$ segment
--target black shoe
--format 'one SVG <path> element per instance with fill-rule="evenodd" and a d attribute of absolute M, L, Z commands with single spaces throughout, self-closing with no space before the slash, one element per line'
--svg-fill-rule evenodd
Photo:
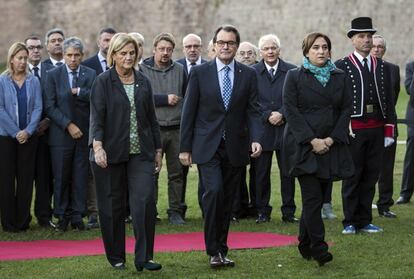
<path fill-rule="evenodd" d="M 302 257 L 307 260 L 311 260 L 311 251 L 310 246 L 304 245 L 299 244 L 298 247 L 298 249 Z"/>
<path fill-rule="evenodd" d="M 388 211 L 379 212 L 380 217 L 391 218 L 395 218 L 398 216 L 393 212 L 388 210 Z"/>
<path fill-rule="evenodd" d="M 232 216 L 231 218 L 231 222 L 234 223 L 239 223 L 239 220 L 236 216 Z"/>
<path fill-rule="evenodd" d="M 319 257 L 314 258 L 318 263 L 320 267 L 333 260 L 333 257 L 331 253 L 327 252 L 326 253 L 322 255 Z"/>
<path fill-rule="evenodd" d="M 268 222 L 270 222 L 270 216 L 269 216 L 265 214 L 259 214 L 257 220 L 256 218 L 256 223 L 258 224 Z"/>
<path fill-rule="evenodd" d="M 169 216 L 169 223 L 173 225 L 184 225 L 185 223 L 184 219 L 182 218 L 180 214 L 176 213 L 171 213 Z"/>
<path fill-rule="evenodd" d="M 282 219 L 283 222 L 288 223 L 298 223 L 299 221 L 299 219 L 293 216 L 283 216 Z"/>
<path fill-rule="evenodd" d="M 78 221 L 80 222 L 71 223 L 71 227 L 74 229 L 81 231 L 85 230 L 85 226 L 83 222 L 84 221 Z"/>
<path fill-rule="evenodd" d="M 210 267 L 213 268 L 217 268 L 224 267 L 224 263 L 222 258 L 220 254 L 218 254 L 214 256 L 210 256 Z"/>
<path fill-rule="evenodd" d="M 396 204 L 406 204 L 410 202 L 410 200 L 405 198 L 401 196 L 397 199 Z"/>
<path fill-rule="evenodd" d="M 224 265 L 224 266 L 229 267 L 233 267 L 235 266 L 235 262 L 231 260 L 225 256 L 221 253 L 220 254 L 221 258 Z"/>
<path fill-rule="evenodd" d="M 121 262 L 113 265 L 112 265 L 114 269 L 119 270 L 124 270 L 126 268 L 125 263 Z"/>
<path fill-rule="evenodd" d="M 156 271 L 161 269 L 162 267 L 162 265 L 151 260 L 150 261 L 144 262 L 139 262 L 135 263 L 136 268 L 139 272 L 143 271 L 144 268 L 150 271 Z"/>
<path fill-rule="evenodd" d="M 87 225 L 86 223 L 86 228 L 89 229 L 96 229 L 100 227 L 96 216 L 90 216 Z"/>
<path fill-rule="evenodd" d="M 39 226 L 45 228 L 49 228 L 56 229 L 57 225 L 55 223 L 54 224 L 52 220 L 49 220 L 45 221 L 38 221 Z"/>
<path fill-rule="evenodd" d="M 68 225 L 69 223 L 69 219 L 68 219 L 64 217 L 62 218 L 60 218 L 56 226 L 55 230 L 61 232 L 66 232 L 67 230 Z"/>

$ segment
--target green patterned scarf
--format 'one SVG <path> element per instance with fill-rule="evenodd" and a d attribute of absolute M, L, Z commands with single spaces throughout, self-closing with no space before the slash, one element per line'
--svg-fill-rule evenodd
<path fill-rule="evenodd" d="M 332 60 L 328 59 L 324 66 L 320 67 L 316 66 L 311 63 L 307 57 L 303 57 L 303 66 L 304 68 L 309 70 L 322 85 L 324 88 L 328 82 L 330 78 L 331 71 L 332 71 L 337 68 L 336 67 L 331 61 Z"/>

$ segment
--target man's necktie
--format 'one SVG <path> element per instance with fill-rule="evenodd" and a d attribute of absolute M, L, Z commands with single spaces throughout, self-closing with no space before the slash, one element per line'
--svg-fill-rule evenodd
<path fill-rule="evenodd" d="M 224 75 L 222 83 L 223 87 L 223 89 L 222 96 L 225 108 L 227 111 L 229 103 L 232 91 L 232 86 L 231 81 L 229 75 L 230 68 L 229 66 L 225 66 L 224 69 Z"/>
<path fill-rule="evenodd" d="M 32 69 L 33 72 L 36 77 L 40 80 L 39 69 L 37 66 L 34 66 Z"/>
<path fill-rule="evenodd" d="M 369 73 L 370 71 L 369 72 L 368 62 L 367 58 L 363 58 L 363 67 L 366 72 Z"/>
<path fill-rule="evenodd" d="M 269 73 L 272 79 L 274 78 L 275 70 L 274 68 L 270 68 L 269 71 Z"/>
<path fill-rule="evenodd" d="M 107 61 L 108 60 L 104 59 L 102 60 L 105 67 L 105 71 L 109 69 L 108 64 L 107 66 Z"/>
<path fill-rule="evenodd" d="M 74 88 L 78 88 L 78 79 L 77 72 L 75 71 L 73 71 L 71 72 L 72 76 L 72 86 L 70 87 Z"/>
<path fill-rule="evenodd" d="M 63 63 L 62 62 L 58 62 L 54 65 L 57 67 L 63 65 Z"/>

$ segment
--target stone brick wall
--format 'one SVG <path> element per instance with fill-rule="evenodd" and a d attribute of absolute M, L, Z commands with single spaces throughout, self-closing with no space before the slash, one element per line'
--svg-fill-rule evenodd
<path fill-rule="evenodd" d="M 371 16 L 376 29 L 388 40 L 388 52 L 385 59 L 400 65 L 403 73 L 406 61 L 414 59 L 414 52 L 411 47 L 414 42 L 412 18 L 411 12 L 414 11 L 414 2 L 407 0 L 367 0 L 363 1 L 353 0 L 344 1 L 338 0 L 321 0 L 317 1 L 299 0 L 261 0 L 257 1 L 239 0 L 158 0 L 148 1 L 126 0 L 74 0 L 70 1 L 54 0 L 0 0 L 1 7 L 0 16 L 0 28 L 2 36 L 0 43 L 0 61 L 5 61 L 8 47 L 14 42 L 23 40 L 27 35 L 34 33 L 43 37 L 47 30 L 54 27 L 61 27 L 68 36 L 76 35 L 85 41 L 88 56 L 96 51 L 96 34 L 102 27 L 111 26 L 120 31 L 136 31 L 142 33 L 146 39 L 145 48 L 145 56 L 151 55 L 152 39 L 158 32 L 165 31 L 173 33 L 177 40 L 177 48 L 174 54 L 175 59 L 181 57 L 181 40 L 184 35 L 191 32 L 201 35 L 205 46 L 211 38 L 216 27 L 224 23 L 229 23 L 238 27 L 242 38 L 256 44 L 261 34 L 274 33 L 280 37 L 282 45 L 282 58 L 297 64 L 301 62 L 301 42 L 305 34 L 312 31 L 320 31 L 329 35 L 333 44 L 333 58 L 337 59 L 349 53 L 353 49 L 346 35 L 352 18 L 359 16 Z"/>

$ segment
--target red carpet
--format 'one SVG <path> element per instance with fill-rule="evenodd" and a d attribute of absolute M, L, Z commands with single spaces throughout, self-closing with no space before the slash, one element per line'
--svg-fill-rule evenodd
<path fill-rule="evenodd" d="M 36 259 L 45 258 L 54 258 L 76 256 L 99 255 L 104 254 L 103 244 L 101 239 L 74 241 L 64 240 L 44 240 L 25 242 L 20 242 L 6 241 L 0 242 L 0 261 Z M 297 238 L 293 236 L 282 235 L 271 233 L 230 232 L 228 243 L 230 249 L 258 248 L 273 247 L 291 245 L 297 243 Z M 203 232 L 195 232 L 193 233 L 166 234 L 156 235 L 155 244 L 155 252 L 170 252 L 200 250 L 205 250 Z M 128 237 L 126 243 L 126 251 L 133 254 L 134 248 L 134 238 Z"/>

